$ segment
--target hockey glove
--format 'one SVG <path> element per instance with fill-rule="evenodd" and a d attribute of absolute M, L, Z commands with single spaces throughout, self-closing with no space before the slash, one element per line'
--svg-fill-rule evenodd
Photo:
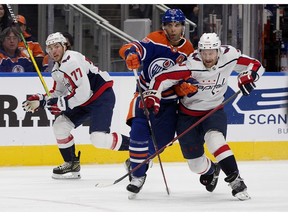
<path fill-rule="evenodd" d="M 47 106 L 46 104 L 47 109 L 52 113 L 50 114 L 57 115 L 58 115 L 62 113 L 62 111 L 66 111 L 68 108 L 68 103 L 67 99 L 63 96 L 58 96 L 60 97 L 52 98 L 47 100 Z"/>
<path fill-rule="evenodd" d="M 250 71 L 245 71 L 239 74 L 238 77 L 238 86 L 243 94 L 245 96 L 249 95 L 251 92 L 256 86 L 254 82 L 255 81 L 257 77 L 257 73 L 249 70 Z"/>
<path fill-rule="evenodd" d="M 33 95 L 28 97 L 28 99 L 22 103 L 22 107 L 24 110 L 24 111 L 33 113 L 39 109 L 41 107 L 43 109 L 46 103 L 45 96 L 41 94 L 35 94 Z"/>
<path fill-rule="evenodd" d="M 191 97 L 197 93 L 198 91 L 198 86 L 194 85 L 198 83 L 196 80 L 190 77 L 187 78 L 181 81 L 176 85 L 173 87 L 176 94 L 180 97 L 185 97 L 183 96 Z"/>
<path fill-rule="evenodd" d="M 143 92 L 144 103 L 145 103 L 147 109 L 151 109 L 155 115 L 158 114 L 160 107 L 161 94 L 157 93 L 159 92 L 155 90 L 147 90 Z M 143 110 L 144 106 L 144 104 L 143 106 L 142 101 L 141 100 L 139 105 Z"/>
<path fill-rule="evenodd" d="M 141 61 L 139 54 L 134 46 L 131 47 L 125 51 L 125 58 L 127 67 L 129 70 L 138 69 L 140 67 Z"/>

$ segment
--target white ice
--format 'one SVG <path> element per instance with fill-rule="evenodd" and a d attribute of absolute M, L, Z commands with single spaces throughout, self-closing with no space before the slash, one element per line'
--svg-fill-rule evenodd
<path fill-rule="evenodd" d="M 207 192 L 204 187 L 200 184 L 198 175 L 192 173 L 189 169 L 186 163 L 162 163 L 171 195 L 167 195 L 160 167 L 158 163 L 154 163 L 153 167 L 147 172 L 148 176 L 145 185 L 135 200 L 128 200 L 128 195 L 126 188 L 129 179 L 127 178 L 112 186 L 104 188 L 96 188 L 95 184 L 101 182 L 112 183 L 119 178 L 126 174 L 122 164 L 108 165 L 82 165 L 81 170 L 82 179 L 78 180 L 55 180 L 51 178 L 52 166 L 30 167 L 4 167 L 0 168 L 0 212 L 121 212 L 217 212 L 284 212 L 288 212 L 288 161 L 264 161 L 242 162 L 238 162 L 241 175 L 248 187 L 248 192 L 253 199 L 246 201 L 240 201 L 231 195 L 231 189 L 224 180 L 225 175 L 221 171 L 217 187 L 213 193 Z"/>

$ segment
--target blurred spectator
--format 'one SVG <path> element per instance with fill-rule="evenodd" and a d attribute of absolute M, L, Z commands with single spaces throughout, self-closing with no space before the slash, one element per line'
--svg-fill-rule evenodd
<path fill-rule="evenodd" d="M 152 20 L 152 11 L 153 5 L 147 4 L 133 4 L 129 6 L 129 11 L 130 15 L 134 15 L 140 18 L 150 18 L 148 19 Z"/>
<path fill-rule="evenodd" d="M 53 67 L 54 63 L 54 62 L 51 57 L 47 54 L 46 54 L 43 60 L 42 64 L 42 68 L 44 72 L 50 72 Z M 61 32 L 64 37 L 66 38 L 67 42 L 67 50 L 72 50 L 72 48 L 74 44 L 74 39 L 72 35 L 68 32 Z"/>
<path fill-rule="evenodd" d="M 72 50 L 72 48 L 74 44 L 74 39 L 72 35 L 68 32 L 61 32 L 62 35 L 66 38 L 67 42 L 67 50 Z"/>
<path fill-rule="evenodd" d="M 26 54 L 19 49 L 18 48 L 18 44 L 20 40 L 20 35 L 16 28 L 14 27 L 8 27 L 1 32 L 0 37 L 0 72 L 30 72 L 35 71 L 32 63 L 29 58 L 25 55 Z"/>
<path fill-rule="evenodd" d="M 17 15 L 17 19 L 19 26 L 26 41 L 38 66 L 41 71 L 42 69 L 42 62 L 45 55 L 45 54 L 40 44 L 36 40 L 28 31 L 25 17 L 21 15 Z M 30 57 L 28 52 L 23 41 L 20 41 L 18 45 L 19 49 L 20 49 L 27 54 L 26 55 Z"/>
<path fill-rule="evenodd" d="M 7 27 L 12 25 L 12 19 L 10 17 L 8 9 L 6 4 L 0 4 L 0 34 L 6 27 L 7 29 Z"/>
<path fill-rule="evenodd" d="M 192 7 L 192 11 L 189 15 L 188 19 L 189 19 L 197 25 L 197 26 L 194 31 L 190 34 L 191 41 L 194 47 L 197 48 L 198 46 L 199 39 L 198 32 L 198 21 L 199 9 L 198 5 L 193 5 Z"/>

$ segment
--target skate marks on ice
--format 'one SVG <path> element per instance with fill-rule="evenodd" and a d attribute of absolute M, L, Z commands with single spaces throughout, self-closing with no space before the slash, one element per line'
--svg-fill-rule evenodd
<path fill-rule="evenodd" d="M 288 161 L 262 161 L 257 162 L 239 162 L 240 173 L 248 188 L 248 192 L 252 199 L 245 201 L 240 201 L 231 195 L 231 189 L 224 180 L 225 177 L 223 172 L 220 173 L 217 188 L 211 193 L 206 191 L 205 187 L 199 182 L 199 176 L 191 173 L 186 163 L 164 163 L 163 167 L 165 171 L 168 185 L 170 190 L 170 196 L 167 195 L 160 168 L 157 162 L 148 172 L 146 181 L 140 193 L 132 200 L 128 200 L 128 192 L 125 187 L 129 184 L 128 178 L 123 179 L 122 181 L 109 187 L 101 188 L 95 187 L 95 183 L 100 182 L 113 182 L 126 173 L 122 164 L 112 165 L 82 165 L 81 170 L 82 179 L 76 180 L 55 180 L 51 178 L 52 170 L 53 167 L 4 167 L 0 168 L 1 177 L 0 192 L 0 212 L 7 212 L 12 211 L 21 212 L 30 211 L 34 212 L 38 211 L 43 212 L 73 212 L 143 212 L 154 211 L 177 212 L 193 212 L 197 211 L 206 212 L 245 212 L 249 211 L 256 212 L 265 212 L 269 211 L 278 212 L 288 211 L 288 190 L 285 185 L 288 178 Z"/>

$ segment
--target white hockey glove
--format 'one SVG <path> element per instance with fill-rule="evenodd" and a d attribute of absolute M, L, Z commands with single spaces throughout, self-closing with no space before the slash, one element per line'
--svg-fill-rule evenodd
<path fill-rule="evenodd" d="M 160 107 L 161 94 L 156 90 L 147 90 L 143 92 L 144 103 L 145 103 L 147 109 L 152 109 L 155 115 L 158 114 Z M 142 101 L 140 101 L 140 108 L 142 108 L 143 110 L 144 107 L 142 103 Z"/>
<path fill-rule="evenodd" d="M 257 76 L 258 76 L 256 72 L 249 70 L 250 71 L 245 71 L 239 74 L 238 77 L 238 86 L 243 94 L 244 95 L 246 96 L 250 94 L 253 89 L 256 88 L 254 81 L 256 81 Z"/>
<path fill-rule="evenodd" d="M 27 100 L 22 103 L 22 107 L 24 110 L 24 111 L 33 113 L 39 109 L 40 108 L 44 108 L 44 107 L 46 103 L 45 96 L 41 94 L 35 94 L 31 96 L 27 98 Z"/>
<path fill-rule="evenodd" d="M 60 97 L 52 98 L 48 99 L 47 102 L 47 106 L 46 104 L 47 109 L 51 112 L 51 114 L 55 115 L 59 115 L 60 114 L 64 111 L 65 111 L 69 108 L 68 106 L 68 102 L 66 98 L 67 97 L 62 96 L 58 96 Z"/>

